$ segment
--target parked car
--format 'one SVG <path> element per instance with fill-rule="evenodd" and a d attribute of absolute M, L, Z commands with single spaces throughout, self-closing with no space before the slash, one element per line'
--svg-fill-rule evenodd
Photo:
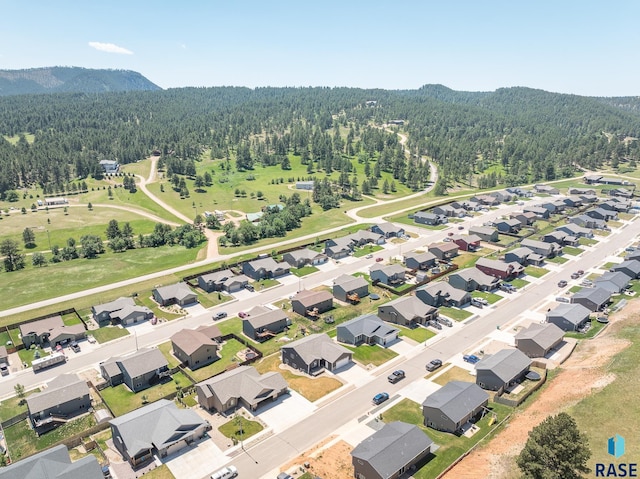
<path fill-rule="evenodd" d="M 247 290 L 251 292 L 254 292 L 254 286 L 248 283 L 243 287 Z"/>
<path fill-rule="evenodd" d="M 556 301 L 558 302 L 565 303 L 570 303 L 570 299 L 566 297 L 562 297 L 562 296 L 560 297 L 556 297 Z"/>
<path fill-rule="evenodd" d="M 511 293 L 512 292 L 514 292 L 518 289 L 509 283 L 501 283 L 500 286 L 500 290 Z"/>
<path fill-rule="evenodd" d="M 96 340 L 94 336 L 92 335 L 87 335 L 86 338 L 88 342 L 92 344 L 96 343 Z"/>
<path fill-rule="evenodd" d="M 463 356 L 463 360 L 469 363 L 474 364 L 475 364 L 480 361 L 480 358 L 477 356 L 472 354 L 470 355 L 465 355 Z"/>
<path fill-rule="evenodd" d="M 241 318 L 245 318 L 249 316 L 249 314 L 245 312 L 241 311 L 238 314 L 239 317 Z"/>
<path fill-rule="evenodd" d="M 373 258 L 373 255 L 372 254 L 368 254 L 367 253 L 366 258 L 369 259 Z"/>
<path fill-rule="evenodd" d="M 464 226 L 460 225 L 456 228 L 459 230 L 463 230 L 464 228 Z"/>
<path fill-rule="evenodd" d="M 294 478 L 290 475 L 286 473 L 282 472 L 283 473 L 278 474 L 277 479 L 292 479 Z"/>
<path fill-rule="evenodd" d="M 441 330 L 442 328 L 441 324 L 436 320 L 434 319 L 435 320 L 430 320 L 427 322 L 427 326 L 430 326 L 436 329 Z"/>
<path fill-rule="evenodd" d="M 9 374 L 9 369 L 7 364 L 5 363 L 0 363 L 0 374 L 3 376 L 5 376 Z"/>
<path fill-rule="evenodd" d="M 440 316 L 437 319 L 438 322 L 448 327 L 452 327 L 453 325 L 452 321 L 447 318 Z"/>
<path fill-rule="evenodd" d="M 450 242 L 453 240 L 449 237 L 445 237 L 444 239 L 443 237 L 443 242 Z"/>
<path fill-rule="evenodd" d="M 383 260 L 383 258 L 382 257 L 378 257 L 374 260 L 377 262 L 382 262 Z"/>
<path fill-rule="evenodd" d="M 70 344 L 70 348 L 76 353 L 79 353 L 81 350 L 80 346 L 76 341 L 72 341 Z"/>
<path fill-rule="evenodd" d="M 626 248 L 625 247 L 625 251 L 629 252 L 633 252 L 637 249 L 635 247 L 631 246 Z"/>
<path fill-rule="evenodd" d="M 214 312 L 213 318 L 214 320 L 218 320 L 227 317 L 227 313 L 224 311 L 219 311 L 215 313 Z"/>
<path fill-rule="evenodd" d="M 558 282 L 558 287 L 561 287 L 562 288 L 567 286 L 568 282 L 566 280 L 562 280 Z"/>
<path fill-rule="evenodd" d="M 426 370 L 430 372 L 431 372 L 436 370 L 442 366 L 442 361 L 439 359 L 435 359 L 426 364 Z"/>
<path fill-rule="evenodd" d="M 577 279 L 581 276 L 576 272 L 575 272 L 571 274 L 571 279 Z"/>
<path fill-rule="evenodd" d="M 223 468 L 215 472 L 211 475 L 211 479 L 229 479 L 237 477 L 238 473 L 237 468 L 232 465 Z"/>
<path fill-rule="evenodd" d="M 402 370 L 396 370 L 391 373 L 387 378 L 390 383 L 395 383 L 405 378 L 405 372 Z"/>
<path fill-rule="evenodd" d="M 483 298 L 472 298 L 471 300 L 471 304 L 477 307 L 483 308 L 481 307 L 485 306 L 489 306 L 487 305 L 489 304 L 487 300 Z"/>
<path fill-rule="evenodd" d="M 385 392 L 383 392 L 375 395 L 372 400 L 375 405 L 378 405 L 384 402 L 389 399 L 389 394 Z"/>
<path fill-rule="evenodd" d="M 593 281 L 586 279 L 585 279 L 579 284 L 582 286 L 589 287 L 593 285 Z"/>

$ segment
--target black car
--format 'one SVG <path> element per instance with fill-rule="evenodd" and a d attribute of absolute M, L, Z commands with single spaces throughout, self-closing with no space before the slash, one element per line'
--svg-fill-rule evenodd
<path fill-rule="evenodd" d="M 430 372 L 434 371 L 441 367 L 443 362 L 439 359 L 435 359 L 431 361 L 426 365 L 426 370 Z"/>
<path fill-rule="evenodd" d="M 402 370 L 396 370 L 391 373 L 388 377 L 388 381 L 391 383 L 395 383 L 405 378 L 405 372 Z"/>
<path fill-rule="evenodd" d="M 568 284 L 566 280 L 562 280 L 558 282 L 558 287 L 562 287 L 560 288 L 567 286 L 567 284 Z"/>

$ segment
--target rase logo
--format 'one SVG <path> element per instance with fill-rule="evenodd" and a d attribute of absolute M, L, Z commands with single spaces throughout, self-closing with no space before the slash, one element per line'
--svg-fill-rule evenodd
<path fill-rule="evenodd" d="M 638 467 L 636 463 L 627 463 L 623 462 L 618 464 L 612 463 L 607 464 L 601 463 L 596 463 L 595 468 L 596 477 L 638 477 L 637 472 Z M 617 459 L 623 456 L 625 452 L 625 439 L 617 433 L 615 436 L 609 438 L 607 442 L 607 453 Z"/>

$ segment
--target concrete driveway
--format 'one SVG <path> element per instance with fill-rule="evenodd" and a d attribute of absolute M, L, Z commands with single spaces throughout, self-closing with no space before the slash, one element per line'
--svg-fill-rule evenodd
<path fill-rule="evenodd" d="M 295 391 L 290 390 L 290 393 L 280 396 L 277 400 L 268 403 L 260 408 L 255 415 L 277 434 L 291 425 L 310 415 L 317 409 L 315 405 Z"/>
<path fill-rule="evenodd" d="M 357 387 L 367 383 L 371 380 L 372 374 L 361 366 L 355 363 L 352 363 L 348 365 L 340 368 L 332 373 L 336 376 L 344 383 L 353 385 Z"/>
<path fill-rule="evenodd" d="M 195 443 L 195 445 L 188 447 L 179 452 L 164 459 L 164 462 L 176 479 L 188 479 L 205 477 L 228 463 L 229 459 L 214 443 L 209 437 L 205 440 Z"/>
<path fill-rule="evenodd" d="M 429 380 L 421 379 L 408 384 L 400 390 L 399 394 L 419 404 L 423 403 L 427 396 L 441 388 L 441 386 Z"/>

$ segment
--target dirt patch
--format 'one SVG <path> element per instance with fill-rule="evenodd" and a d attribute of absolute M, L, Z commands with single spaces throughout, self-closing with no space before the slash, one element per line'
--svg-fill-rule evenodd
<path fill-rule="evenodd" d="M 302 454 L 285 465 L 282 469 L 295 477 L 304 470 L 307 470 L 313 474 L 325 479 L 353 479 L 353 468 L 350 453 L 353 448 L 349 444 L 342 440 L 335 442 L 335 436 L 332 436 Z M 306 464 L 310 465 L 308 469 L 303 466 Z"/>
<path fill-rule="evenodd" d="M 640 302 L 631 302 L 622 311 L 611 316 L 609 325 L 597 338 L 581 342 L 572 355 L 562 366 L 558 375 L 549 382 L 545 390 L 526 408 L 515 413 L 505 428 L 488 443 L 473 452 L 454 467 L 443 478 L 448 479 L 473 479 L 481 477 L 495 479 L 509 479 L 517 476 L 514 459 L 524 446 L 530 430 L 541 422 L 548 416 L 565 410 L 596 390 L 601 389 L 616 378 L 613 374 L 604 372 L 603 368 L 613 356 L 629 345 L 627 341 L 614 337 L 622 322 L 640 314 Z"/>

